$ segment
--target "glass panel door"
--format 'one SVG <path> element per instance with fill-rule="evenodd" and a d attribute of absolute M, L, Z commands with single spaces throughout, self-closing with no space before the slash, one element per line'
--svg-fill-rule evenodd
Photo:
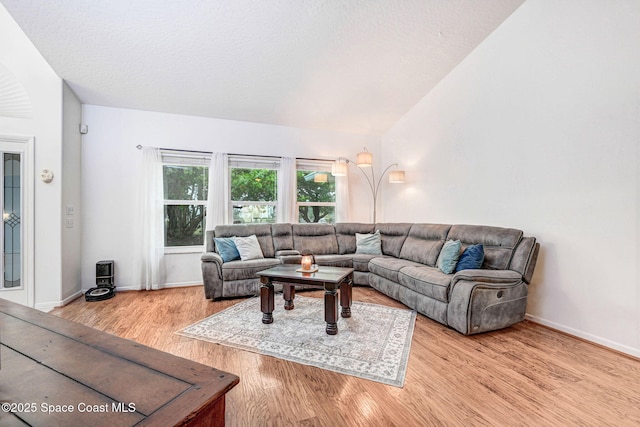
<path fill-rule="evenodd" d="M 0 174 L 2 181 L 0 188 L 0 199 L 3 217 L 3 226 L 0 232 L 2 248 L 2 256 L 0 260 L 3 274 L 0 284 L 0 289 L 22 289 L 22 234 L 22 215 L 23 165 L 21 153 L 15 153 L 3 152 L 2 157 L 2 164 L 0 168 Z"/>

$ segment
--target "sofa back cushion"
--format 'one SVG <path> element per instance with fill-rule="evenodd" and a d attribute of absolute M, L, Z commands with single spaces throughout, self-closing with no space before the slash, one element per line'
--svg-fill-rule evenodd
<path fill-rule="evenodd" d="M 215 237 L 235 237 L 233 236 L 246 237 L 252 235 L 256 235 L 258 241 L 264 257 L 267 258 L 271 258 L 275 257 L 275 253 L 271 231 L 271 224 L 234 224 L 232 225 L 218 225 L 215 229 Z"/>
<path fill-rule="evenodd" d="M 291 250 L 294 248 L 293 244 L 292 225 L 289 223 L 280 223 L 278 224 L 272 224 L 271 227 L 272 234 L 274 247 L 275 251 Z"/>
<path fill-rule="evenodd" d="M 482 267 L 484 269 L 507 269 L 516 247 L 522 238 L 523 234 L 521 230 L 506 228 L 488 226 L 470 225 L 452 225 L 447 238 L 461 241 L 463 250 L 468 246 L 474 244 L 482 244 L 484 249 L 484 261 Z"/>
<path fill-rule="evenodd" d="M 356 252 L 356 240 L 355 233 L 364 234 L 369 234 L 374 232 L 374 224 L 354 223 L 336 223 L 335 228 L 336 236 L 339 250 L 338 254 L 352 254 Z"/>
<path fill-rule="evenodd" d="M 399 257 L 404 242 L 412 226 L 410 223 L 381 223 L 375 225 L 375 230 L 380 230 L 381 235 L 382 249 L 383 255 L 388 255 L 396 257 Z"/>
<path fill-rule="evenodd" d="M 523 237 L 522 239 L 516 248 L 509 266 L 509 269 L 518 272 L 523 275 L 523 280 L 528 284 L 530 283 L 533 275 L 533 271 L 536 263 L 539 250 L 539 245 L 534 237 Z"/>
<path fill-rule="evenodd" d="M 316 255 L 333 254 L 338 254 L 338 246 L 334 224 L 292 224 L 294 250 L 295 249 L 301 252 L 308 251 Z"/>
<path fill-rule="evenodd" d="M 400 254 L 400 258 L 409 260 L 423 264 L 428 266 L 435 267 L 439 255 L 452 225 L 440 224 L 413 224 L 403 245 Z"/>

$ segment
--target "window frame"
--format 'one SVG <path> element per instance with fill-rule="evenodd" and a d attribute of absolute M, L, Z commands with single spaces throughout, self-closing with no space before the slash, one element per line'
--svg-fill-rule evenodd
<path fill-rule="evenodd" d="M 298 171 L 326 172 L 330 176 L 331 172 L 333 161 L 329 160 L 309 159 L 296 159 L 296 177 Z M 334 202 L 300 202 L 298 199 L 298 189 L 297 180 L 296 178 L 295 193 L 295 200 L 296 204 L 295 208 L 296 216 L 296 223 L 300 223 L 300 207 L 309 206 L 319 206 L 321 207 L 326 206 L 334 208 L 334 220 L 328 224 L 335 224 L 335 215 L 337 207 L 337 189 L 334 184 Z"/>
<path fill-rule="evenodd" d="M 274 221 L 269 223 L 277 223 L 278 197 L 279 196 L 278 187 L 279 182 L 278 175 L 281 171 L 281 158 L 277 157 L 242 155 L 229 155 L 228 162 L 228 194 L 227 203 L 228 217 L 230 224 L 234 224 L 234 220 L 233 209 L 235 205 L 268 206 L 273 206 L 274 212 Z M 275 201 L 236 201 L 232 200 L 232 169 L 261 169 L 272 170 L 276 172 L 275 187 Z M 260 224 L 258 222 L 242 223 L 245 224 Z"/>
<path fill-rule="evenodd" d="M 204 153 L 200 153 L 196 154 L 187 152 L 165 150 L 161 150 L 162 162 L 162 195 L 163 215 L 162 219 L 164 254 L 199 253 L 204 249 L 205 243 L 206 230 L 203 229 L 203 236 L 201 245 L 191 245 L 167 246 L 166 238 L 165 210 L 167 205 L 198 206 L 203 206 L 204 212 L 203 223 L 206 224 L 208 193 L 203 200 L 188 200 L 166 199 L 164 192 L 164 166 L 186 166 L 203 167 L 207 169 L 207 179 L 211 173 L 210 168 L 211 156 Z"/>

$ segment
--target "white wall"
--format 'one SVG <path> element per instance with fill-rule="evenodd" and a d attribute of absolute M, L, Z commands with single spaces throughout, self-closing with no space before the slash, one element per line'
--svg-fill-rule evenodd
<path fill-rule="evenodd" d="M 133 263 L 136 233 L 134 226 L 137 186 L 143 153 L 135 147 L 138 145 L 212 152 L 332 159 L 342 156 L 352 158 L 365 146 L 376 155 L 380 154 L 380 138 L 333 132 L 310 130 L 244 122 L 84 105 L 83 110 L 83 122 L 89 126 L 89 133 L 83 137 L 82 158 L 82 218 L 83 222 L 82 257 L 82 282 L 85 289 L 95 282 L 95 262 L 102 259 L 115 259 L 115 285 L 120 289 L 138 289 L 138 284 Z M 201 283 L 199 253 L 167 256 L 168 285 Z M 351 212 L 353 221 L 370 221 L 370 194 L 352 191 Z M 366 189 L 364 180 L 356 170 L 349 173 L 353 189 Z"/>
<path fill-rule="evenodd" d="M 82 107 L 80 101 L 66 83 L 63 86 L 63 124 L 62 161 L 62 199 L 61 203 L 62 215 L 61 221 L 62 249 L 62 269 L 61 296 L 63 301 L 67 301 L 81 294 L 81 256 L 82 250 L 81 239 L 82 235 L 81 220 L 81 186 L 82 182 L 81 169 L 81 157 L 82 139 L 79 129 L 82 119 Z"/>
<path fill-rule="evenodd" d="M 35 306 L 41 308 L 53 307 L 61 302 L 61 234 L 60 230 L 61 212 L 61 183 L 62 89 L 62 81 L 52 70 L 2 5 L 0 5 L 0 63 L 17 79 L 27 92 L 33 108 L 31 118 L 20 118 L 0 117 L 0 134 L 7 135 L 35 136 L 35 170 L 38 177 L 41 169 L 52 169 L 57 177 L 49 184 L 44 183 L 38 178 L 35 182 Z"/>
<path fill-rule="evenodd" d="M 451 223 L 473 223 L 519 228 L 539 239 L 541 251 L 530 292 L 528 314 L 533 320 L 640 357 L 639 227 L 640 189 L 639 161 L 640 131 L 640 2 L 563 0 L 559 1 L 528 0 L 383 137 L 382 148 L 384 159 L 407 165 L 408 183 L 396 192 L 384 194 L 385 205 L 404 209 L 387 209 L 383 219 Z"/>

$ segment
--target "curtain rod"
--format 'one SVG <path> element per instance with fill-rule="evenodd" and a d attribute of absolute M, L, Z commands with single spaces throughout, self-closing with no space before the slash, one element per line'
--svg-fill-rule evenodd
<path fill-rule="evenodd" d="M 158 148 L 161 150 L 165 151 L 184 152 L 188 153 L 209 154 L 213 154 L 213 152 L 193 150 L 180 149 L 164 148 Z M 228 153 L 228 155 L 233 156 L 257 157 L 262 158 L 270 158 L 279 159 L 283 157 L 281 156 L 257 155 L 248 154 Z M 321 161 L 335 161 L 332 159 L 323 159 L 313 158 L 297 157 L 296 160 Z M 140 150 L 144 147 L 141 145 L 137 145 L 136 148 Z"/>
<path fill-rule="evenodd" d="M 190 153 L 207 154 L 212 154 L 212 152 L 193 150 L 180 149 L 162 148 L 157 148 L 160 150 L 165 151 L 184 152 Z M 144 147 L 141 145 L 137 145 L 136 148 L 140 150 Z"/>

